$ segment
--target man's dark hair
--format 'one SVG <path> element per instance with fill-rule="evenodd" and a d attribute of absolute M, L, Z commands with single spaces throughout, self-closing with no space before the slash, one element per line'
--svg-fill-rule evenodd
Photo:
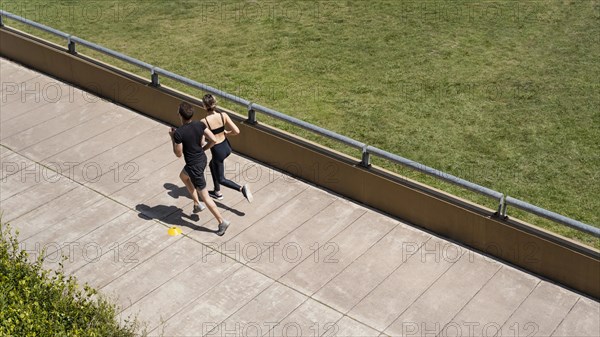
<path fill-rule="evenodd" d="M 188 103 L 186 102 L 182 102 L 179 107 L 179 113 L 184 120 L 189 120 L 193 117 L 194 113 L 193 107 Z"/>

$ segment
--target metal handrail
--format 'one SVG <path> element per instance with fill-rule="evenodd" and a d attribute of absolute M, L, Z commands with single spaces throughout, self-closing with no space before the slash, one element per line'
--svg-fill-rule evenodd
<path fill-rule="evenodd" d="M 462 187 L 497 200 L 501 202 L 503 199 L 503 194 L 494 190 L 484 187 L 449 174 L 402 157 L 368 145 L 367 151 L 377 156 L 408 167 L 420 172 L 437 178 Z"/>
<path fill-rule="evenodd" d="M 587 233 L 596 237 L 600 237 L 600 229 L 567 217 L 547 210 L 518 199 L 508 196 L 505 198 L 505 205 L 501 215 L 506 215 L 506 206 L 510 205 L 528 212 L 562 224 L 577 230 Z"/>
<path fill-rule="evenodd" d="M 249 101 L 240 97 L 190 79 L 104 47 L 44 25 L 18 16 L 0 9 L 0 29 L 3 25 L 2 16 L 66 39 L 68 43 L 68 51 L 75 54 L 75 43 L 79 44 L 150 71 L 152 85 L 159 86 L 158 74 L 187 85 L 191 87 L 205 91 L 232 102 L 246 107 L 248 111 L 248 122 L 256 124 L 256 111 L 262 113 L 342 143 L 361 150 L 362 158 L 360 164 L 367 168 L 370 168 L 370 154 L 383 158 L 472 191 L 499 201 L 498 215 L 506 217 L 507 206 L 511 205 L 526 211 L 598 237 L 600 229 L 580 222 L 511 197 L 506 196 L 502 193 L 479 185 L 380 149 L 363 143 L 348 137 L 287 115 L 280 112 Z"/>

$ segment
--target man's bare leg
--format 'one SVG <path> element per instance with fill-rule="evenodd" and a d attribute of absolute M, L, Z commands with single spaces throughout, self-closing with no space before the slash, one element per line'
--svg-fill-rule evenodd
<path fill-rule="evenodd" d="M 224 221 L 215 203 L 209 195 L 207 189 L 205 188 L 203 189 L 198 191 L 201 198 L 220 225 L 223 221 Z"/>
<path fill-rule="evenodd" d="M 194 205 L 199 205 L 199 197 L 197 192 L 185 170 L 182 170 L 179 176 L 182 181 L 185 185 L 192 198 Z"/>

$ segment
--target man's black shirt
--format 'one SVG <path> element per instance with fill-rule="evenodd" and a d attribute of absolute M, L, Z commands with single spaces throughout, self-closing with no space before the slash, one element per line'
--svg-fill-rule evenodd
<path fill-rule="evenodd" d="M 183 143 L 183 153 L 186 164 L 190 166 L 205 163 L 207 159 L 203 149 L 202 150 L 201 142 L 206 126 L 202 123 L 198 121 L 193 121 L 183 125 L 174 132 L 173 138 L 176 144 L 179 144 Z"/>

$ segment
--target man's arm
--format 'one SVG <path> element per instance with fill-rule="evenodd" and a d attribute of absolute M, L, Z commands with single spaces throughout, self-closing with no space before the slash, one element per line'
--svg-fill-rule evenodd
<path fill-rule="evenodd" d="M 207 128 L 205 128 L 204 131 L 204 136 L 206 139 L 206 144 L 202 147 L 204 151 L 210 150 L 209 149 L 213 146 L 214 146 L 216 142 L 216 138 L 214 134 Z"/>
<path fill-rule="evenodd" d="M 169 134 L 171 138 L 173 150 L 174 153 L 178 158 L 182 156 L 183 152 L 183 147 L 181 143 L 177 144 L 175 141 L 174 136 L 175 129 L 173 128 L 171 128 L 169 132 Z"/>

